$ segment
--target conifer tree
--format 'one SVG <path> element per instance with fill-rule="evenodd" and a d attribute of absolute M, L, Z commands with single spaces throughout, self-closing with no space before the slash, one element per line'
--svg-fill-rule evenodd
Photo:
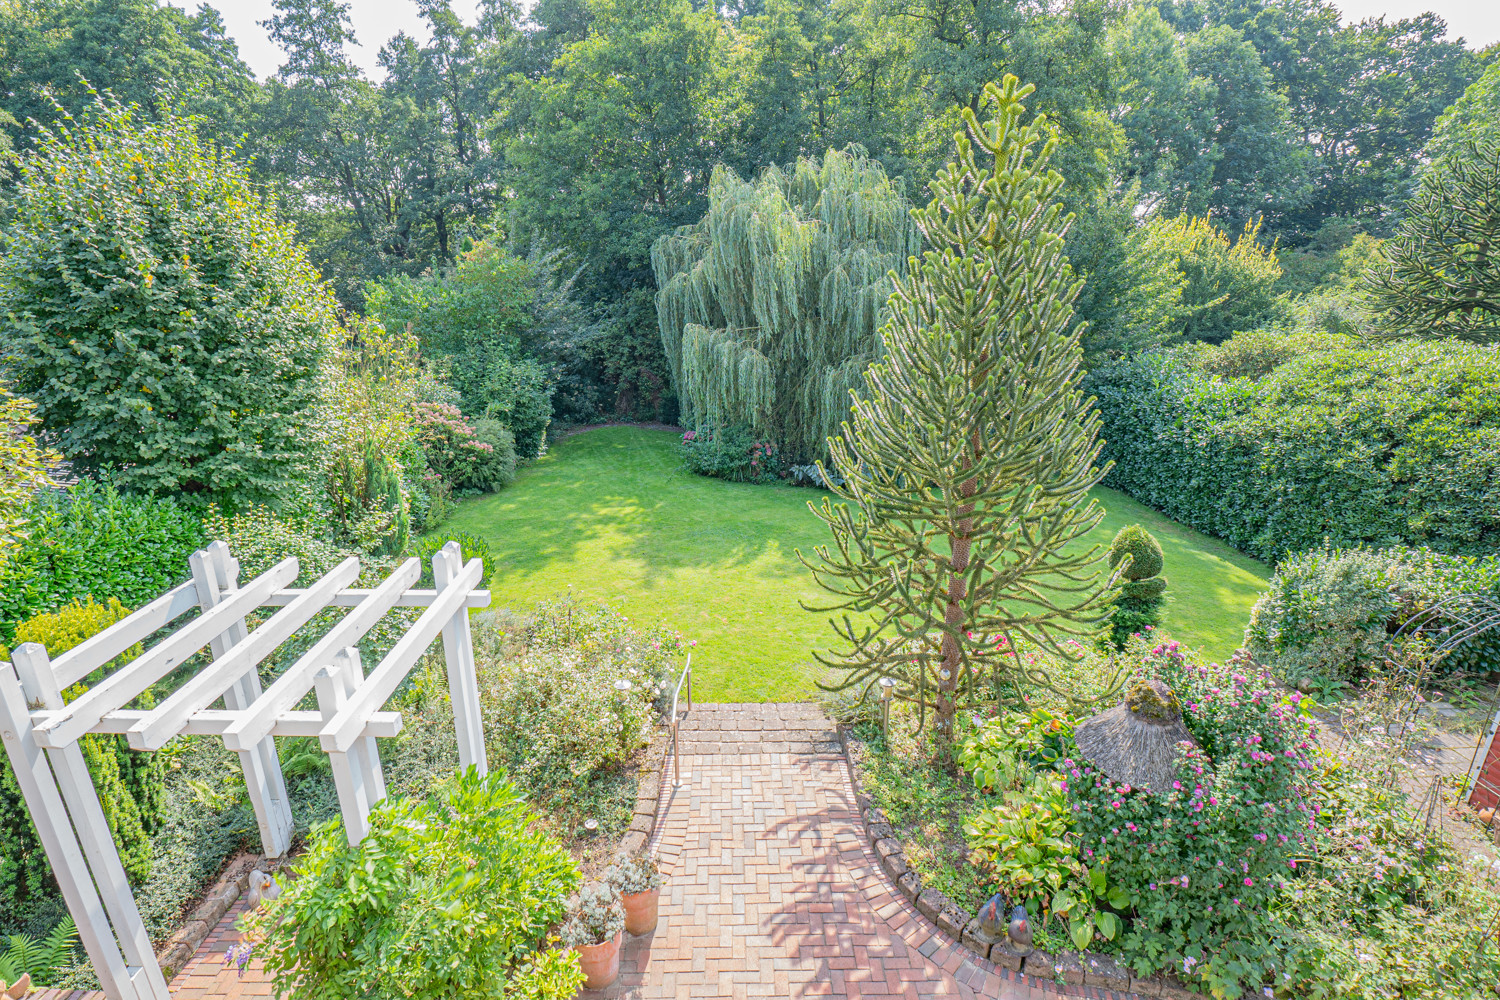
<path fill-rule="evenodd" d="M 889 295 L 891 270 L 901 271 L 919 243 L 906 200 L 881 167 L 858 151 L 829 150 L 821 162 L 805 158 L 784 170 L 772 166 L 753 182 L 741 181 L 729 168 L 717 167 L 710 184 L 710 209 L 703 219 L 655 242 L 651 258 L 660 289 L 656 301 L 663 344 L 682 403 L 685 426 L 741 426 L 773 442 L 785 460 L 800 464 L 827 457 L 825 443 L 845 414 L 849 390 L 861 384 L 862 372 L 876 356 L 881 309 Z"/>
<path fill-rule="evenodd" d="M 1430 165 L 1396 235 L 1383 248 L 1384 263 L 1373 268 L 1367 278 L 1375 305 L 1382 311 L 1377 322 L 1389 337 L 1455 337 L 1481 344 L 1500 342 L 1500 145 L 1470 140 L 1459 150 Z"/>
<path fill-rule="evenodd" d="M 1100 549 L 1074 546 L 1104 514 L 1086 494 L 1108 470 L 1095 464 L 1100 448 L 1098 410 L 1079 388 L 1082 324 L 1073 324 L 1073 304 L 1080 289 L 1063 253 L 1063 237 L 1071 222 L 1055 199 L 1064 179 L 1047 166 L 1056 142 L 1043 115 L 1023 125 L 1023 99 L 1034 90 L 1009 76 L 984 91 L 994 116 L 983 124 L 964 108 L 966 131 L 956 134 L 957 156 L 928 184 L 933 200 L 912 214 L 930 248 L 896 283 L 883 336 L 883 360 L 869 368 L 841 435 L 830 442 L 833 465 L 845 484 L 813 511 L 832 529 L 834 544 L 803 560 L 834 600 L 810 609 L 834 613 L 832 625 L 846 648 L 818 658 L 844 672 L 834 689 L 866 690 L 877 677 L 895 679 L 894 696 L 934 711 L 936 744 L 949 746 L 956 712 L 989 701 L 1020 707 L 1028 690 L 1053 686 L 1048 674 L 1017 655 L 1024 650 L 1076 658 L 1068 637 L 1095 638 L 1106 620 L 1111 582 Z"/>

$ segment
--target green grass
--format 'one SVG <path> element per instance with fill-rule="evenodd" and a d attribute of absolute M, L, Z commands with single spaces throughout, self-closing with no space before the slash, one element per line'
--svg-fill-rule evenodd
<path fill-rule="evenodd" d="M 673 432 L 614 426 L 577 435 L 560 443 L 504 491 L 465 502 L 445 528 L 483 535 L 493 547 L 497 568 L 490 582 L 495 605 L 521 610 L 568 591 L 578 598 L 611 602 L 636 619 L 665 621 L 698 643 L 693 656 L 696 698 L 707 701 L 797 700 L 812 696 L 819 671 L 810 654 L 834 638 L 824 617 L 801 610 L 799 600 L 818 601 L 824 596 L 795 555 L 829 540 L 828 530 L 806 507 L 823 494 L 806 488 L 733 484 L 692 475 L 680 469 Z M 1118 492 L 1102 488 L 1094 491 L 1108 514 L 1089 539 L 1105 543 L 1126 523 L 1143 523 L 1162 543 L 1169 586 L 1164 624 L 1176 638 L 1218 659 L 1237 648 L 1250 608 L 1265 583 L 1267 568 L 1224 544 L 1171 521 Z"/>

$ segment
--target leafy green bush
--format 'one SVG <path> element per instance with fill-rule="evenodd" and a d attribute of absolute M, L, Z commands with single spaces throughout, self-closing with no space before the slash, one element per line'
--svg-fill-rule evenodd
<path fill-rule="evenodd" d="M 1121 528 L 1112 541 L 1109 556 L 1109 566 L 1118 567 L 1128 554 L 1132 560 L 1119 587 L 1111 622 L 1111 640 L 1117 649 L 1123 649 L 1130 636 L 1147 632 L 1159 624 L 1161 606 L 1167 585 L 1165 578 L 1158 575 L 1162 571 L 1164 559 L 1161 547 L 1152 535 L 1138 524 Z"/>
<path fill-rule="evenodd" d="M 352 553 L 325 539 L 321 524 L 313 520 L 282 516 L 267 508 L 257 505 L 250 505 L 229 517 L 212 505 L 203 523 L 204 532 L 210 539 L 226 541 L 231 553 L 240 562 L 240 580 L 243 584 L 288 557 L 295 556 L 299 561 L 299 583 L 306 585 L 324 575 Z"/>
<path fill-rule="evenodd" d="M 1107 457 L 1116 462 L 1107 482 L 1176 520 L 1226 540 L 1247 553 L 1270 561 L 1329 542 L 1336 546 L 1414 544 L 1454 553 L 1481 555 L 1500 549 L 1500 348 L 1456 343 L 1404 343 L 1373 350 L 1334 350 L 1294 357 L 1258 380 L 1209 378 L 1176 352 L 1138 356 L 1091 373 L 1088 389 L 1098 397 Z"/>
<path fill-rule="evenodd" d="M 514 436 L 514 451 L 521 459 L 534 459 L 540 454 L 552 416 L 552 388 L 550 375 L 538 362 L 529 358 L 518 360 L 506 357 L 497 357 L 489 362 L 485 369 L 480 389 L 484 405 L 482 411 L 486 417 L 497 421 Z"/>
<path fill-rule="evenodd" d="M 482 581 L 487 581 L 496 568 L 491 550 L 487 541 L 482 537 L 463 532 L 423 537 L 418 541 L 412 553 L 420 562 L 422 569 L 420 586 L 430 588 L 435 585 L 431 558 L 450 541 L 458 541 L 462 553 L 461 564 L 465 564 L 472 559 L 479 558 L 484 565 Z"/>
<path fill-rule="evenodd" d="M 4 385 L 0 385 L 0 465 L 6 472 L 0 479 L 0 566 L 14 545 L 24 537 L 25 519 L 24 513 L 34 492 L 49 485 L 48 466 L 58 461 L 60 456 L 38 445 L 31 433 L 35 420 L 33 402 L 13 395 Z"/>
<path fill-rule="evenodd" d="M 782 463 L 772 442 L 756 440 L 748 431 L 737 427 L 727 426 L 686 431 L 682 437 L 679 451 L 688 470 L 697 474 L 737 482 L 772 482 L 778 480 Z"/>
<path fill-rule="evenodd" d="M 282 223 L 232 154 L 201 142 L 196 119 L 150 121 L 111 98 L 98 98 L 84 116 L 44 128 L 38 148 L 20 159 L 0 256 L 0 348 L 21 391 L 35 396 L 38 416 L 59 450 L 80 469 L 112 468 L 119 483 L 142 491 L 204 494 L 226 504 L 261 502 L 280 508 L 311 503 L 324 454 L 331 365 L 337 333 L 337 303 L 306 259 L 291 225 Z"/>
<path fill-rule="evenodd" d="M 26 511 L 28 542 L 0 565 L 0 642 L 13 640 L 18 622 L 90 596 L 99 601 L 115 598 L 130 607 L 142 606 L 189 577 L 188 556 L 202 545 L 204 537 L 200 518 L 179 501 L 121 493 L 111 484 L 86 479 L 66 489 L 36 493 Z"/>
<path fill-rule="evenodd" d="M 1500 554 L 1483 558 L 1450 556 L 1424 549 L 1336 549 L 1325 546 L 1305 551 L 1283 562 L 1252 610 L 1245 636 L 1245 650 L 1280 677 L 1293 683 L 1308 675 L 1326 675 L 1354 681 L 1381 664 L 1393 634 L 1412 617 L 1446 599 L 1472 593 L 1500 597 Z M 1500 670 L 1500 637 L 1492 633 L 1473 637 L 1434 665 L 1439 675 L 1461 672 L 1481 674 Z M 1454 622 L 1440 617 L 1427 630 L 1436 634 Z"/>
<path fill-rule="evenodd" d="M 248 919 L 253 934 L 262 936 L 265 964 L 282 992 L 331 1000 L 455 996 L 502 999 L 525 991 L 527 978 L 558 976 L 555 961 L 542 958 L 547 931 L 565 916 L 566 900 L 579 884 L 578 867 L 561 845 L 534 829 L 534 817 L 517 789 L 499 771 L 481 779 L 473 769 L 444 783 L 426 800 L 386 799 L 371 815 L 371 833 L 356 847 L 350 846 L 340 822 L 318 826 L 287 890 Z"/>
<path fill-rule="evenodd" d="M 1132 917 L 1119 941 L 1122 959 L 1141 975 L 1168 969 L 1225 997 L 1258 987 L 1282 959 L 1271 932 L 1270 908 L 1284 891 L 1308 840 L 1310 810 L 1303 792 L 1313 737 L 1294 706 L 1267 689 L 1268 675 L 1255 676 L 1242 664 L 1202 666 L 1189 663 L 1172 642 L 1154 649 L 1139 666 L 1142 675 L 1162 679 L 1182 701 L 1184 722 L 1199 745 L 1179 751 L 1177 778 L 1170 789 L 1145 790 L 1117 784 L 1085 760 L 1064 761 L 1067 794 L 1083 863 L 1105 867 L 1109 884 L 1127 895 Z"/>

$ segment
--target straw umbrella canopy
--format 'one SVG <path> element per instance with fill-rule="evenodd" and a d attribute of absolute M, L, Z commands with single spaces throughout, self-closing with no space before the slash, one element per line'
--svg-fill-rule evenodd
<path fill-rule="evenodd" d="M 1183 723 L 1180 702 L 1175 695 L 1161 680 L 1133 681 L 1120 705 L 1078 723 L 1074 731 L 1075 743 L 1084 756 L 1113 780 L 1134 788 L 1157 790 L 1169 787 L 1174 777 L 1179 743 L 1197 744 Z"/>

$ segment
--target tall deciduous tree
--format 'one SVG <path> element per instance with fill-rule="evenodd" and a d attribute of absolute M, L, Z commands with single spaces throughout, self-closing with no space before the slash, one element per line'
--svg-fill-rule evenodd
<path fill-rule="evenodd" d="M 1390 337 L 1456 337 L 1478 343 L 1500 343 L 1500 144 L 1484 144 L 1470 140 L 1461 155 L 1450 155 L 1428 169 L 1398 231 L 1382 248 L 1384 263 L 1370 271 L 1369 283 L 1382 327 Z"/>
<path fill-rule="evenodd" d="M 933 200 L 912 214 L 930 247 L 913 272 L 896 282 L 889 322 L 881 329 L 885 358 L 869 369 L 849 421 L 831 446 L 834 467 L 846 482 L 815 513 L 833 532 L 834 543 L 805 561 L 834 600 L 813 610 L 834 612 L 833 627 L 846 647 L 819 658 L 845 672 L 837 688 L 865 689 L 878 676 L 896 679 L 895 696 L 934 711 L 938 745 L 951 742 L 956 712 L 985 700 L 1020 706 L 1028 688 L 1051 685 L 1047 675 L 1013 656 L 1023 642 L 1066 659 L 1063 636 L 1096 637 L 1107 613 L 1110 584 L 1098 546 L 1084 551 L 1075 545 L 1104 515 L 1087 493 L 1108 470 L 1097 466 L 1099 417 L 1092 400 L 1079 389 L 1082 325 L 1072 322 L 1078 287 L 1062 250 L 1068 224 L 1056 199 L 1064 178 L 1047 168 L 1055 143 L 1042 116 L 1023 125 L 1023 99 L 1033 90 L 1009 76 L 985 89 L 993 116 L 982 125 L 967 107 L 954 161 L 929 184 Z"/>
<path fill-rule="evenodd" d="M 828 151 L 822 160 L 800 159 L 785 171 L 774 167 L 748 183 L 721 166 L 710 185 L 710 208 L 703 220 L 658 241 L 652 252 L 658 285 L 657 308 L 663 343 L 688 424 L 745 426 L 772 440 L 788 461 L 804 463 L 828 457 L 826 443 L 846 414 L 850 390 L 863 383 L 863 371 L 878 355 L 880 312 L 890 293 L 889 273 L 904 273 L 907 258 L 918 249 L 918 234 L 908 215 L 909 203 L 880 167 L 858 152 Z"/>
<path fill-rule="evenodd" d="M 82 119 L 69 118 L 44 133 L 36 152 L 21 157 L 13 212 L 0 235 L 0 356 L 14 375 L 16 388 L 37 400 L 37 416 L 65 456 L 82 469 L 115 468 L 114 481 L 136 489 L 197 494 L 229 504 L 264 503 L 285 508 L 320 490 L 325 451 L 329 378 L 337 332 L 336 305 L 292 237 L 256 192 L 244 168 L 200 138 L 193 120 L 139 121 L 135 111 L 101 98 Z"/>

